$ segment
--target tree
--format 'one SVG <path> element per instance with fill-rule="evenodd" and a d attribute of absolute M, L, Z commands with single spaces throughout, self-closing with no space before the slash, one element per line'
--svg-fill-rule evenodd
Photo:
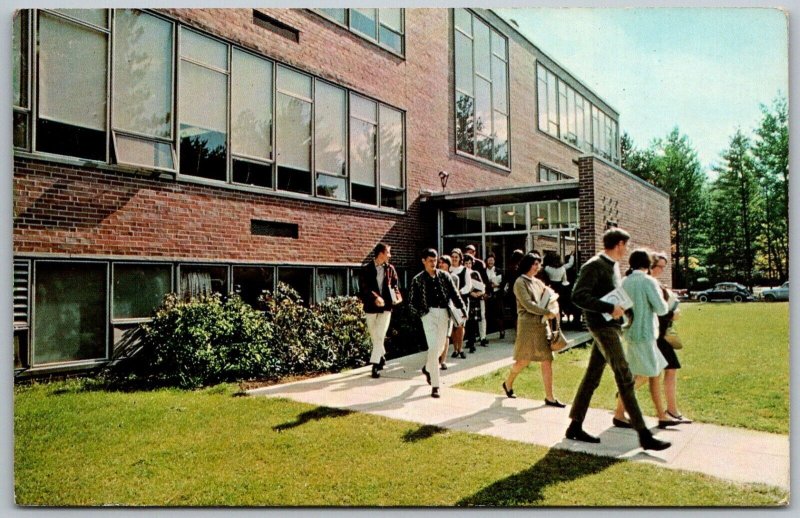
<path fill-rule="evenodd" d="M 637 150 L 632 139 L 625 131 L 621 138 L 621 166 L 628 171 L 648 182 L 653 183 L 655 166 L 654 163 L 656 158 L 653 149 Z"/>
<path fill-rule="evenodd" d="M 788 104 L 784 97 L 780 96 L 773 101 L 771 108 L 761 104 L 762 118 L 760 125 L 755 131 L 756 136 L 752 148 L 756 178 L 760 188 L 761 200 L 759 211 L 762 215 L 759 242 L 766 253 L 766 258 L 760 257 L 762 263 L 766 260 L 767 277 L 782 282 L 788 278 L 789 256 L 789 245 L 788 178 L 789 174 L 788 151 Z"/>

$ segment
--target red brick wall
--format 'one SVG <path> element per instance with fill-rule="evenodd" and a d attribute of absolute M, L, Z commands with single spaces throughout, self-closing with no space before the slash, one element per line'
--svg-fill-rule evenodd
<path fill-rule="evenodd" d="M 613 221 L 632 235 L 628 245 L 629 252 L 641 247 L 656 252 L 662 252 L 669 256 L 670 238 L 669 197 L 664 193 L 641 181 L 630 174 L 596 157 L 580 157 L 580 195 L 579 208 L 581 220 L 581 248 L 585 258 L 603 250 L 602 237 L 605 230 L 607 221 Z M 659 280 L 671 287 L 671 268 L 669 264 Z M 621 264 L 623 274 L 628 266 L 626 257 Z"/>

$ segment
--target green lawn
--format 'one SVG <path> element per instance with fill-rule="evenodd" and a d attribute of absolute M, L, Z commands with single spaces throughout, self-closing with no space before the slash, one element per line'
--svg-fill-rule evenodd
<path fill-rule="evenodd" d="M 676 324 L 685 346 L 678 354 L 683 367 L 678 372 L 678 401 L 682 412 L 697 421 L 788 434 L 789 426 L 789 303 L 698 303 L 683 304 L 681 317 Z M 555 396 L 566 402 L 573 399 L 588 362 L 590 348 L 586 347 L 570 350 L 557 356 L 554 362 Z M 515 380 L 514 389 L 519 396 L 540 399 L 544 397 L 538 365 L 532 365 Z M 460 388 L 501 394 L 501 386 L 509 369 L 502 370 L 462 383 Z M 607 368 L 602 381 L 592 400 L 592 407 L 612 409 L 616 388 L 611 370 Z M 644 386 L 636 393 L 646 415 L 655 415 L 648 388 Z"/>
<path fill-rule="evenodd" d="M 706 476 L 663 469 L 656 466 L 572 453 L 361 414 L 260 397 L 238 397 L 236 386 L 223 385 L 196 392 L 169 390 L 124 393 L 87 389 L 87 382 L 74 381 L 15 387 L 15 495 L 19 505 L 83 506 L 109 504 L 132 506 L 568 506 L 767 506 L 785 504 L 789 494 L 776 488 L 727 483 Z"/>

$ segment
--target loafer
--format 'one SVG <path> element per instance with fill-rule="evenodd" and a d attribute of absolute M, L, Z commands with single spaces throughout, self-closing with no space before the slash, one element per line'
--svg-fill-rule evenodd
<path fill-rule="evenodd" d="M 508 389 L 505 382 L 502 382 L 502 387 L 505 393 L 508 398 L 516 398 L 516 396 L 514 393 L 513 389 Z"/>
<path fill-rule="evenodd" d="M 483 339 L 480 341 L 480 345 L 483 347 L 488 347 L 488 341 L 487 339 Z"/>
<path fill-rule="evenodd" d="M 459 353 L 455 351 L 451 354 L 451 358 L 457 358 L 459 357 Z"/>
<path fill-rule="evenodd" d="M 386 363 L 385 357 L 383 356 L 382 355 L 378 364 L 378 370 L 383 370 Z"/>
<path fill-rule="evenodd" d="M 620 428 L 622 428 L 631 429 L 632 427 L 631 423 L 627 421 L 619 419 L 615 417 L 613 419 L 612 417 L 612 422 L 613 426 Z"/>
<path fill-rule="evenodd" d="M 675 426 L 682 423 L 681 422 L 676 420 L 670 420 L 659 420 L 658 423 L 658 428 L 662 429 L 666 429 L 667 427 L 674 426 Z"/>
<path fill-rule="evenodd" d="M 447 370 L 448 368 L 446 364 L 444 363 L 440 363 L 440 369 L 443 370 Z"/>
<path fill-rule="evenodd" d="M 471 354 L 476 352 L 476 347 L 473 345 L 471 345 L 468 350 L 469 350 L 469 354 L 470 352 Z"/>
<path fill-rule="evenodd" d="M 583 442 L 592 443 L 599 443 L 601 442 L 599 437 L 592 436 L 579 427 L 574 427 L 570 426 L 567 430 L 565 435 L 567 439 L 575 440 Z"/>
<path fill-rule="evenodd" d="M 658 451 L 666 449 L 670 447 L 671 443 L 666 441 L 662 441 L 654 437 L 647 429 L 646 429 L 639 432 L 640 444 L 641 447 L 646 450 L 651 450 Z"/>
<path fill-rule="evenodd" d="M 426 378 L 426 380 L 427 384 L 431 385 L 431 376 L 429 372 L 427 371 L 426 367 L 423 367 L 421 371 Z"/>
<path fill-rule="evenodd" d="M 668 411 L 666 411 L 667 415 L 680 424 L 689 424 L 693 422 L 693 421 L 687 418 L 681 414 L 680 413 L 676 414 L 674 414 Z"/>
<path fill-rule="evenodd" d="M 462 359 L 466 359 L 466 354 L 462 351 L 459 353 L 459 357 Z"/>
<path fill-rule="evenodd" d="M 371 373 L 371 377 L 374 378 L 380 378 L 380 375 L 379 370 L 376 364 L 373 364 Z"/>
<path fill-rule="evenodd" d="M 566 404 L 563 403 L 556 399 L 552 400 L 552 401 L 545 398 L 544 403 L 545 401 L 545 405 L 560 408 L 565 408 Z"/>
<path fill-rule="evenodd" d="M 439 390 L 437 387 L 433 387 L 432 390 L 431 397 L 434 398 L 440 398 Z"/>

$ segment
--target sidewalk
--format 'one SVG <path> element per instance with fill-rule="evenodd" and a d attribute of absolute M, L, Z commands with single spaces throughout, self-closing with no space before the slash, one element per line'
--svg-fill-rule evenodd
<path fill-rule="evenodd" d="M 379 379 L 371 379 L 369 366 L 309 380 L 251 390 L 248 394 L 256 396 L 281 397 L 316 405 L 352 410 L 428 425 L 486 435 L 548 447 L 655 464 L 665 468 L 697 472 L 736 482 L 769 484 L 789 491 L 789 436 L 694 422 L 660 431 L 656 419 L 646 417 L 647 423 L 659 438 L 672 442 L 672 447 L 660 452 L 646 452 L 639 447 L 635 431 L 611 427 L 611 410 L 589 409 L 583 429 L 601 438 L 601 444 L 591 444 L 565 439 L 564 433 L 569 423 L 569 407 L 562 409 L 545 406 L 543 401 L 519 398 L 510 400 L 498 391 L 497 395 L 451 388 L 458 383 L 512 365 L 513 335 L 511 331 L 504 341 L 492 340 L 488 348 L 479 347 L 477 353 L 468 355 L 466 360 L 448 359 L 448 370 L 441 372 L 442 398 L 430 398 L 430 388 L 419 371 L 425 360 L 425 352 L 388 361 Z"/>

